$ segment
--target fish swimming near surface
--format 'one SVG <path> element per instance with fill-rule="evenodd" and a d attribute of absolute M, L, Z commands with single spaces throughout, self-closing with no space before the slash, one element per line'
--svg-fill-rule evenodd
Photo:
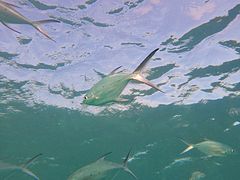
<path fill-rule="evenodd" d="M 130 152 L 130 150 L 123 163 L 124 164 L 120 164 L 105 160 L 105 157 L 111 153 L 111 152 L 104 155 L 99 159 L 98 160 L 79 169 L 69 176 L 68 180 L 95 180 L 103 178 L 107 172 L 108 172 L 115 169 L 122 169 L 127 172 L 131 175 L 136 179 L 137 179 L 136 175 L 127 167 L 127 163 L 129 158 Z"/>
<path fill-rule="evenodd" d="M 28 169 L 27 168 L 28 166 L 40 156 L 43 154 L 40 154 L 42 153 L 38 154 L 29 160 L 25 163 L 21 165 L 15 165 L 11 164 L 1 161 L 0 162 L 0 171 L 3 170 L 12 170 L 12 172 L 10 172 L 5 178 L 4 176 L 3 180 L 11 179 L 9 178 L 11 177 L 17 172 L 14 170 L 19 170 L 32 177 L 37 180 L 39 180 L 39 178 L 32 172 Z"/>
<path fill-rule="evenodd" d="M 49 19 L 37 21 L 32 21 L 21 14 L 17 11 L 14 9 L 19 7 L 13 4 L 0 0 L 0 22 L 5 26 L 15 32 L 20 33 L 20 32 L 14 29 L 7 24 L 27 24 L 32 26 L 33 27 L 42 34 L 49 39 L 53 41 L 55 41 L 39 26 L 42 24 L 56 22 L 60 22 L 60 21 L 53 19 Z"/>
<path fill-rule="evenodd" d="M 125 99 L 119 97 L 121 93 L 124 89 L 130 80 L 135 80 L 144 83 L 157 90 L 162 92 L 159 88 L 141 75 L 141 73 L 143 69 L 151 58 L 159 49 L 156 49 L 150 53 L 143 61 L 133 72 L 134 73 L 127 73 L 121 72 L 123 71 L 117 72 L 117 70 L 122 67 L 120 66 L 115 69 L 108 75 L 101 80 L 96 84 L 88 91 L 84 97 L 83 103 L 85 104 L 92 105 L 96 105 L 96 106 L 104 104 L 111 102 L 125 102 L 129 100 Z"/>
<path fill-rule="evenodd" d="M 181 153 L 181 154 L 185 153 L 194 148 L 198 149 L 200 151 L 205 154 L 209 157 L 214 157 L 212 156 L 218 157 L 222 157 L 233 153 L 234 151 L 230 146 L 223 144 L 222 143 L 210 140 L 206 140 L 196 144 L 190 144 L 183 140 L 180 140 L 184 143 L 189 146 Z"/>
<path fill-rule="evenodd" d="M 192 162 L 194 159 L 190 157 L 183 157 L 185 158 L 180 158 L 176 159 L 168 165 L 164 167 L 164 171 L 165 169 L 169 169 L 173 167 L 178 165 L 179 166 L 180 166 L 186 163 Z"/>

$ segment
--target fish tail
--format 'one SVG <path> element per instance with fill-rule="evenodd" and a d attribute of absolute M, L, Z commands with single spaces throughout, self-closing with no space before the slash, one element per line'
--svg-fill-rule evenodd
<path fill-rule="evenodd" d="M 28 167 L 28 166 L 40 156 L 43 154 L 40 154 L 42 153 L 38 154 L 29 160 L 25 163 L 20 166 L 19 167 L 20 170 L 30 176 L 37 180 L 39 180 L 39 176 L 38 178 L 33 172 L 26 168 Z M 17 171 L 15 171 L 10 173 L 3 179 L 6 180 L 13 176 L 16 172 Z"/>
<path fill-rule="evenodd" d="M 145 84 L 163 93 L 164 93 L 160 88 L 148 80 L 144 78 L 141 74 L 141 73 L 143 69 L 149 61 L 154 54 L 160 49 L 158 48 L 156 49 L 149 54 L 142 62 L 133 72 L 131 78 L 132 79 L 136 80 Z"/>
<path fill-rule="evenodd" d="M 32 26 L 42 34 L 49 39 L 55 42 L 57 42 L 49 36 L 47 32 L 43 30 L 40 26 L 42 24 L 50 23 L 55 22 L 60 22 L 60 21 L 52 19 L 48 19 L 46 20 L 34 21 L 32 22 Z"/>
<path fill-rule="evenodd" d="M 185 150 L 180 153 L 181 154 L 183 154 L 189 151 L 195 147 L 191 144 L 190 144 L 184 140 L 182 139 L 180 139 L 182 142 L 188 146 Z"/>
<path fill-rule="evenodd" d="M 130 157 L 131 149 L 130 149 L 126 157 L 123 162 L 123 169 L 131 175 L 136 179 L 138 179 L 136 175 L 127 167 L 127 163 Z"/>

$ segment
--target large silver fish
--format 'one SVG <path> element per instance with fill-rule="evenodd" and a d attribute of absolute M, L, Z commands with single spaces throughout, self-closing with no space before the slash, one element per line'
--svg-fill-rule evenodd
<path fill-rule="evenodd" d="M 14 8 L 18 8 L 18 6 L 0 0 L 0 22 L 8 28 L 18 33 L 20 33 L 20 32 L 10 27 L 8 24 L 27 24 L 32 26 L 33 27 L 42 34 L 49 39 L 55 41 L 42 29 L 41 29 L 40 25 L 42 24 L 54 22 L 60 22 L 60 21 L 52 19 L 49 19 L 37 21 L 33 21 L 27 18 L 14 9 Z"/>
<path fill-rule="evenodd" d="M 0 162 L 0 170 L 14 170 L 14 171 L 10 173 L 5 177 L 4 176 L 4 180 L 6 180 L 13 176 L 16 172 L 15 170 L 19 170 L 32 177 L 37 180 L 39 180 L 39 179 L 33 172 L 26 168 L 28 167 L 28 166 L 40 156 L 43 154 L 38 154 L 32 158 L 25 163 L 21 165 L 16 165 L 8 163 L 1 161 Z"/>
<path fill-rule="evenodd" d="M 234 151 L 230 146 L 223 144 L 222 143 L 210 140 L 206 140 L 196 144 L 190 144 L 183 140 L 180 141 L 184 142 L 188 146 L 181 154 L 185 153 L 194 148 L 198 149 L 200 151 L 205 154 L 209 157 L 211 157 L 216 156 L 221 157 L 225 156 L 229 154 L 232 154 Z"/>
<path fill-rule="evenodd" d="M 129 168 L 128 170 L 127 164 L 128 158 L 129 160 L 130 150 L 126 157 L 123 164 L 120 164 L 105 160 L 105 157 L 111 153 L 111 152 L 106 154 L 96 161 L 81 168 L 76 171 L 71 175 L 69 176 L 68 180 L 95 180 L 103 178 L 105 174 L 109 171 L 116 169 L 122 169 L 132 175 L 136 180 L 137 178 L 134 174 Z"/>

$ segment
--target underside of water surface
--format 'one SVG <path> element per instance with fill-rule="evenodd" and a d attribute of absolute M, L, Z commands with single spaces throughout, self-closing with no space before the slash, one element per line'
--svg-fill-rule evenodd
<path fill-rule="evenodd" d="M 51 18 L 60 21 L 60 23 L 49 23 L 41 26 L 56 42 L 49 40 L 29 25 L 8 24 L 13 28 L 21 32 L 21 35 L 0 24 L 0 161 L 20 166 L 38 153 L 44 154 L 27 167 L 42 180 L 65 180 L 76 170 L 95 161 L 105 153 L 112 152 L 106 159 L 121 164 L 129 151 L 132 150 L 128 166 L 140 180 L 188 180 L 195 171 L 205 174 L 202 179 L 217 180 L 238 180 L 240 163 L 240 125 L 240 22 L 240 2 L 236 0 L 183 0 L 128 0 L 120 1 L 86 0 L 82 1 L 12 0 L 10 2 L 20 7 L 15 9 L 31 20 L 38 20 Z M 165 93 L 158 92 L 146 85 L 133 81 L 128 84 L 120 96 L 130 101 L 122 103 L 111 103 L 100 106 L 90 106 L 82 104 L 84 96 L 91 87 L 117 67 L 122 66 L 128 72 L 132 72 L 150 52 L 157 48 L 159 50 L 145 68 L 143 76 L 161 88 Z M 225 144 L 234 149 L 234 153 L 226 157 L 204 158 L 204 154 L 194 149 L 184 154 L 179 154 L 187 147 L 180 139 L 195 144 L 207 139 Z M 121 180 L 134 179 L 128 173 L 121 171 L 116 175 L 114 171 L 107 175 L 107 179 Z M 18 172 L 8 179 L 27 180 L 33 178 L 21 172 Z M 6 177 L 10 171 L 0 169 L 0 179 Z"/>

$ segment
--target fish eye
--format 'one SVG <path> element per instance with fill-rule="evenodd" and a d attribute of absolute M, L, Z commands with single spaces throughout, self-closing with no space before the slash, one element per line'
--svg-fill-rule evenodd
<path fill-rule="evenodd" d="M 84 96 L 84 99 L 87 100 L 89 98 L 86 96 Z"/>

